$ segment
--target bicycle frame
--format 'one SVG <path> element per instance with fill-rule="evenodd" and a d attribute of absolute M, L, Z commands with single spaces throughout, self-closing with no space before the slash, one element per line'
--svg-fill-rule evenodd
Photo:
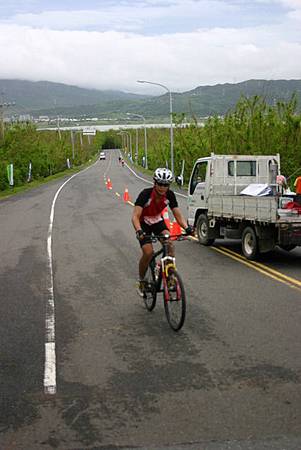
<path fill-rule="evenodd" d="M 162 254 L 159 264 L 160 265 L 159 269 L 158 278 L 156 281 L 155 286 L 157 292 L 163 292 L 164 290 L 165 296 L 164 295 L 165 301 L 169 301 L 169 294 L 167 286 L 167 281 L 171 272 L 176 270 L 176 261 L 175 257 L 169 256 L 168 253 L 168 249 L 169 239 L 165 239 L 161 241 L 162 247 L 161 249 L 154 253 L 150 264 L 153 264 L 154 268 L 158 265 L 157 257 Z M 155 236 L 154 239 L 156 241 L 159 239 Z M 160 287 L 163 281 L 163 288 Z M 176 237 L 182 237 L 181 235 Z"/>
<path fill-rule="evenodd" d="M 151 235 L 147 236 L 152 244 L 158 241 L 162 244 L 162 248 L 154 252 L 150 261 L 144 297 L 145 305 L 148 311 L 152 311 L 156 304 L 157 293 L 162 292 L 163 294 L 165 315 L 170 326 L 174 331 L 179 331 L 182 327 L 184 323 L 186 311 L 186 299 L 184 286 L 180 276 L 176 268 L 176 264 L 175 257 L 168 255 L 169 247 L 170 237 L 176 238 L 176 240 L 184 240 L 187 235 L 170 236 L 166 234 L 165 236 L 160 235 L 158 236 Z"/>

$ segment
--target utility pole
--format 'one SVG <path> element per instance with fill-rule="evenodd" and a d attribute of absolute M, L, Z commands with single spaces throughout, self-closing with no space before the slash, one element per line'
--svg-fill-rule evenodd
<path fill-rule="evenodd" d="M 2 141 L 4 138 L 5 131 L 4 122 L 4 108 L 6 108 L 15 104 L 14 102 L 4 102 L 3 99 L 3 93 L 2 95 L 2 99 L 0 105 L 0 121 L 1 135 Z"/>
<path fill-rule="evenodd" d="M 61 137 L 60 124 L 60 118 L 61 117 L 57 116 L 57 127 L 59 138 L 60 142 L 61 141 Z"/>
<path fill-rule="evenodd" d="M 72 152 L 72 158 L 74 162 L 75 156 L 75 150 L 74 139 L 74 135 L 72 129 L 71 132 L 71 136 Z"/>

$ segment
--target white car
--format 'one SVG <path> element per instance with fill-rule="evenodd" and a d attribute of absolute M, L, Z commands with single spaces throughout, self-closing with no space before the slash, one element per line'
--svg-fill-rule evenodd
<path fill-rule="evenodd" d="M 106 156 L 105 152 L 100 152 L 99 156 L 99 160 L 105 160 L 106 158 Z"/>

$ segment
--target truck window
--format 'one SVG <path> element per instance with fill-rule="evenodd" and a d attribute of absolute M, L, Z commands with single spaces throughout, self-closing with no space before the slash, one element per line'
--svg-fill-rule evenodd
<path fill-rule="evenodd" d="M 192 195 L 198 183 L 200 183 L 205 182 L 206 178 L 207 167 L 208 161 L 204 161 L 197 164 L 194 170 L 191 181 L 190 188 L 190 194 Z"/>
<path fill-rule="evenodd" d="M 228 175 L 230 176 L 234 176 L 234 161 L 230 161 L 229 163 L 228 161 Z"/>
<path fill-rule="evenodd" d="M 236 164 L 236 176 L 256 176 L 256 161 L 237 161 Z M 234 176 L 234 161 L 229 161 L 228 164 L 228 175 L 230 176 Z"/>

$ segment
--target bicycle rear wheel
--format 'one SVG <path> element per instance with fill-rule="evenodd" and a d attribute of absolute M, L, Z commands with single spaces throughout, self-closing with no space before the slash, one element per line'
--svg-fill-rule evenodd
<path fill-rule="evenodd" d="M 166 281 L 167 285 L 164 289 L 164 305 L 166 317 L 169 324 L 171 328 L 175 331 L 179 331 L 182 327 L 184 323 L 185 319 L 186 311 L 186 299 L 184 287 L 183 283 L 180 276 L 177 271 L 173 271 L 169 276 Z"/>
<path fill-rule="evenodd" d="M 157 292 L 156 287 L 156 283 L 154 269 L 155 265 L 154 261 L 151 261 L 147 269 L 147 271 L 144 280 L 145 280 L 144 297 L 143 297 L 146 309 L 149 311 L 153 310 L 156 304 Z"/>

